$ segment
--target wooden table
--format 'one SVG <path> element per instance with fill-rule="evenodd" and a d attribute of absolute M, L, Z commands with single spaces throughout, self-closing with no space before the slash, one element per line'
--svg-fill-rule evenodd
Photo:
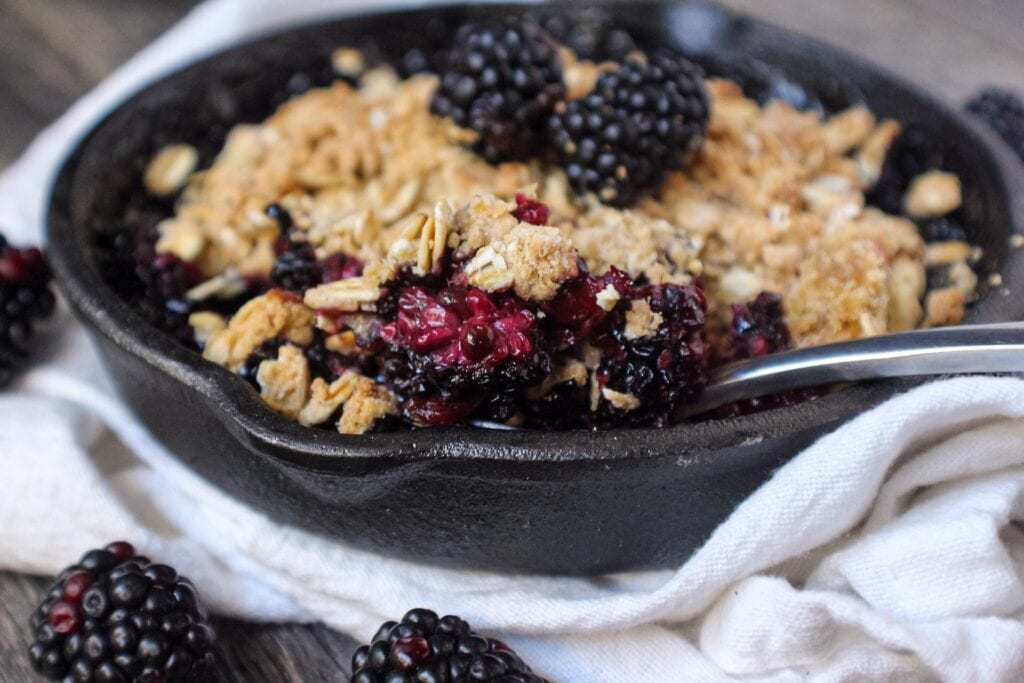
<path fill-rule="evenodd" d="M 1024 3 L 1016 0 L 724 0 L 727 5 L 826 40 L 878 62 L 935 91 L 952 102 L 959 102 L 986 83 L 1008 84 L 1024 94 L 1024 44 L 1020 40 L 1020 27 L 1024 25 Z M 39 129 L 62 113 L 67 106 L 196 3 L 185 0 L 0 0 L 0 168 L 14 159 Z M 354 641 L 323 626 L 261 625 L 221 619 L 216 624 L 223 652 L 222 675 L 226 681 L 344 681 Z M 39 600 L 48 580 L 0 572 L 0 682 L 22 683 L 34 680 L 24 653 L 31 639 L 26 618 Z"/>

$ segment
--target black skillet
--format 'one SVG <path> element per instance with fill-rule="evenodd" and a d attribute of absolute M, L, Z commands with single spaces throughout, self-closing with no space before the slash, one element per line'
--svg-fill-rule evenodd
<path fill-rule="evenodd" d="M 229 493 L 278 520 L 387 554 L 454 566 L 541 573 L 586 574 L 674 565 L 688 557 L 729 513 L 781 465 L 822 434 L 919 381 L 865 382 L 800 405 L 743 417 L 680 425 L 674 428 L 555 433 L 458 428 L 351 436 L 304 428 L 271 413 L 245 381 L 209 363 L 150 326 L 103 281 L 96 237 L 121 219 L 127 199 L 139 191 L 140 169 L 156 148 L 168 142 L 193 142 L 208 160 L 231 124 L 262 119 L 285 97 L 323 79 L 333 48 L 356 45 L 378 59 L 396 62 L 412 46 L 430 52 L 466 20 L 537 9 L 490 5 L 446 7 L 353 17 L 294 28 L 233 48 L 158 81 L 113 110 L 73 151 L 54 183 L 49 214 L 50 251 L 67 299 L 92 334 L 123 397 L 158 438 L 194 470 Z M 1024 318 L 1024 256 L 1007 248 L 1012 226 L 1024 227 L 1024 176 L 1005 148 L 968 119 L 913 86 L 869 64 L 806 37 L 700 3 L 565 4 L 552 12 L 604 11 L 615 17 L 643 47 L 666 46 L 686 51 L 713 73 L 732 74 L 758 97 L 782 96 L 801 106 L 833 111 L 861 98 L 878 114 L 923 124 L 947 143 L 947 162 L 966 184 L 965 223 L 986 254 L 981 271 L 1002 273 L 1002 289 L 983 292 L 968 321 L 995 322 Z"/>

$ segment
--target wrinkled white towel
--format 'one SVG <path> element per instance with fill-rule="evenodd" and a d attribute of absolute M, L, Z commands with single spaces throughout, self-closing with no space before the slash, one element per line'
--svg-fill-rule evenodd
<path fill-rule="evenodd" d="M 531 578 L 432 568 L 378 557 L 275 523 L 200 480 L 151 437 L 115 395 L 83 330 L 62 312 L 62 333 L 45 352 L 48 362 L 25 374 L 13 392 L 0 395 L 0 482 L 0 568 L 52 574 L 83 550 L 117 538 L 128 538 L 151 555 L 172 561 L 197 582 L 209 603 L 222 612 L 265 621 L 322 621 L 364 640 L 382 622 L 418 605 L 463 615 L 480 629 L 507 639 L 541 672 L 558 681 L 1018 681 L 1024 679 L 1024 380 L 968 378 L 932 383 L 859 417 L 800 454 L 735 511 L 698 553 L 677 570 L 620 575 L 600 580 Z M 57 162 L 90 121 L 121 96 L 175 64 L 255 31 L 303 16 L 353 10 L 353 3 L 322 0 L 210 0 L 86 97 L 42 136 L 0 179 L 0 221 L 18 240 L 39 240 L 44 194 Z"/>

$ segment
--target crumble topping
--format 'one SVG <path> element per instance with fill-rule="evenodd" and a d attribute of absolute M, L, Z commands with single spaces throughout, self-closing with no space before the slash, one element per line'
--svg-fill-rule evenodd
<path fill-rule="evenodd" d="M 206 346 L 209 340 L 216 334 L 226 329 L 227 323 L 221 315 L 212 312 L 202 311 L 189 315 L 189 322 L 196 341 L 201 347 Z"/>
<path fill-rule="evenodd" d="M 601 396 L 616 408 L 627 412 L 637 409 L 641 405 L 639 400 L 631 394 L 616 391 L 607 387 L 601 388 Z"/>
<path fill-rule="evenodd" d="M 643 299 L 632 301 L 629 309 L 626 314 L 626 325 L 624 329 L 624 336 L 631 340 L 652 336 L 656 333 L 664 321 L 663 317 L 658 313 L 653 311 L 648 301 Z"/>
<path fill-rule="evenodd" d="M 920 175 L 912 181 L 904 200 L 904 209 L 908 215 L 919 218 L 939 217 L 948 214 L 960 207 L 961 203 L 961 187 L 959 179 L 955 174 L 937 170 L 933 170 Z"/>
<path fill-rule="evenodd" d="M 351 395 L 344 403 L 342 415 L 338 423 L 338 431 L 343 434 L 355 435 L 367 432 L 379 419 L 398 414 L 398 404 L 393 394 L 384 387 L 365 377 L 357 377 Z"/>
<path fill-rule="evenodd" d="M 144 176 L 144 185 L 151 194 L 161 197 L 171 196 L 184 186 L 197 167 L 199 160 L 199 153 L 193 146 L 185 144 L 168 145 L 162 149 L 155 155 L 146 168 Z"/>
<path fill-rule="evenodd" d="M 237 372 L 256 348 L 265 342 L 280 336 L 297 345 L 308 345 L 313 339 L 314 313 L 294 297 L 278 290 L 272 290 L 266 294 L 252 299 L 238 310 L 225 328 L 215 332 L 210 336 L 204 350 L 204 358 Z"/>
<path fill-rule="evenodd" d="M 277 359 L 263 361 L 258 368 L 257 381 L 261 389 L 261 396 L 266 404 L 280 414 L 291 419 L 297 419 L 305 406 L 310 384 L 310 373 L 308 363 L 301 349 L 291 344 L 286 344 L 279 349 Z"/>
<path fill-rule="evenodd" d="M 330 419 L 337 411 L 352 395 L 360 377 L 356 372 L 349 370 L 329 384 L 322 378 L 315 378 L 309 387 L 309 399 L 298 415 L 298 421 L 305 426 L 313 426 L 322 424 Z"/>

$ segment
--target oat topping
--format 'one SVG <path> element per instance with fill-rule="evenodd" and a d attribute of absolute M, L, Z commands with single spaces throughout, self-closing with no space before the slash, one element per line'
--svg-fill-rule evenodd
<path fill-rule="evenodd" d="M 603 398 L 613 405 L 617 409 L 625 411 L 630 411 L 634 410 L 640 406 L 640 401 L 634 396 L 628 393 L 619 392 L 606 387 L 600 390 Z"/>
<path fill-rule="evenodd" d="M 258 368 L 257 381 L 261 389 L 261 396 L 266 404 L 280 414 L 291 419 L 297 419 L 306 402 L 310 381 L 310 375 L 308 363 L 301 349 L 291 344 L 285 344 L 279 350 L 277 359 L 263 361 Z"/>
<path fill-rule="evenodd" d="M 144 177 L 144 183 L 147 190 L 153 195 L 163 197 L 172 195 L 183 187 L 197 167 L 199 160 L 198 151 L 190 145 L 181 144 L 164 147 L 152 159 L 146 169 Z"/>
<path fill-rule="evenodd" d="M 344 403 L 342 415 L 338 423 L 338 431 L 344 434 L 355 435 L 366 433 L 380 419 L 398 413 L 397 400 L 387 389 L 364 377 L 360 377 L 355 380 L 355 385 L 350 396 Z"/>
<path fill-rule="evenodd" d="M 662 316 L 658 313 L 653 311 L 647 300 L 633 300 L 626 315 L 626 325 L 624 329 L 624 334 L 627 339 L 638 339 L 654 335 L 658 330 L 664 321 Z"/>
<path fill-rule="evenodd" d="M 352 395 L 360 379 L 359 375 L 352 371 L 347 371 L 329 384 L 322 378 L 315 378 L 309 388 L 309 400 L 301 410 L 297 418 L 300 423 L 307 426 L 319 425 L 327 421 Z"/>
<path fill-rule="evenodd" d="M 206 344 L 203 355 L 206 359 L 237 372 L 255 349 L 265 342 L 280 336 L 297 345 L 307 345 L 312 341 L 314 316 L 312 311 L 295 298 L 278 290 L 273 290 L 267 294 L 250 300 L 232 317 L 226 328 L 213 333 Z"/>
<path fill-rule="evenodd" d="M 908 215 L 919 218 L 939 217 L 948 214 L 961 206 L 961 187 L 959 179 L 955 174 L 937 170 L 933 170 L 915 178 L 907 192 L 904 201 L 904 209 Z"/>

